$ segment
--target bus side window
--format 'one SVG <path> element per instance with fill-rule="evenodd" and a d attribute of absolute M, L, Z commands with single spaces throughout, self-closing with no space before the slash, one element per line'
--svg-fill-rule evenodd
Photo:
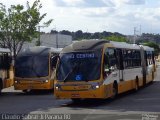
<path fill-rule="evenodd" d="M 109 68 L 109 62 L 108 57 L 105 53 L 104 56 L 104 64 L 108 66 Z"/>
<path fill-rule="evenodd" d="M 117 61 L 116 50 L 112 48 L 108 48 L 107 50 L 106 48 L 104 60 L 105 62 L 105 66 L 107 66 L 107 69 L 112 70 L 118 69 L 117 68 Z"/>
<path fill-rule="evenodd" d="M 117 69 L 123 70 L 124 69 L 123 60 L 123 56 L 122 49 L 118 49 L 116 50 L 117 52 L 117 58 L 118 62 L 117 60 L 118 63 L 117 67 L 119 68 Z"/>
<path fill-rule="evenodd" d="M 147 52 L 145 50 L 145 57 L 144 55 L 145 58 L 146 66 L 148 66 L 147 56 Z"/>
<path fill-rule="evenodd" d="M 104 69 L 103 67 L 104 71 L 103 74 L 104 78 L 106 78 L 110 72 L 109 69 L 109 61 L 107 53 L 107 49 L 104 54 L 104 66 L 103 64 Z"/>
<path fill-rule="evenodd" d="M 133 60 L 132 58 L 133 67 L 140 67 L 141 65 L 141 58 L 140 51 L 136 50 L 134 50 L 133 53 Z"/>

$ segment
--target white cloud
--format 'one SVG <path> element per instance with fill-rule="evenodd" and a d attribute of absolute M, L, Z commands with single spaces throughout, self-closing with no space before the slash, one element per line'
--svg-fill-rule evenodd
<path fill-rule="evenodd" d="M 145 4 L 145 0 L 122 0 L 123 3 L 133 5 L 140 5 Z"/>
<path fill-rule="evenodd" d="M 52 18 L 54 20 L 50 27 L 46 28 L 43 28 L 42 31 L 46 31 L 48 32 L 56 27 L 57 30 L 61 30 L 66 29 L 66 30 L 75 31 L 80 29 L 84 31 L 92 32 L 105 31 L 103 30 L 114 32 L 118 32 L 126 34 L 133 34 L 133 28 L 138 26 L 138 28 L 140 24 L 142 27 L 142 32 L 150 32 L 152 27 L 152 31 L 156 33 L 160 31 L 160 28 L 158 27 L 160 23 L 160 2 L 156 0 L 101 0 L 46 0 L 41 0 L 41 2 L 43 6 L 41 12 L 42 13 L 47 13 L 47 17 L 43 20 L 45 21 Z M 1 0 L 1 2 L 8 6 L 12 4 L 21 4 L 25 5 L 27 0 L 18 0 L 20 1 L 11 0 L 8 2 L 5 0 Z M 29 0 L 32 4 L 34 0 Z"/>
<path fill-rule="evenodd" d="M 84 0 L 63 0 L 64 4 L 65 2 L 67 6 L 76 6 L 80 4 L 84 4 L 85 3 Z"/>
<path fill-rule="evenodd" d="M 79 8 L 94 7 L 108 7 L 113 5 L 111 1 L 109 0 L 110 1 L 100 0 L 54 0 L 54 4 L 57 6 L 62 7 L 75 7 Z"/>
<path fill-rule="evenodd" d="M 115 10 L 114 8 L 108 8 L 105 7 L 101 8 L 93 8 L 95 9 L 91 8 L 79 9 L 74 10 L 78 13 L 77 14 L 89 17 L 107 17 L 113 14 Z"/>
<path fill-rule="evenodd" d="M 115 5 L 116 6 L 130 5 L 144 5 L 146 2 L 146 0 L 112 0 L 112 1 Z M 109 0 L 105 0 L 107 1 Z"/>

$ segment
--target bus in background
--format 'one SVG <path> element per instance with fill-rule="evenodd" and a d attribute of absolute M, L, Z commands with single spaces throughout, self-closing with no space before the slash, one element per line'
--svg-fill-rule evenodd
<path fill-rule="evenodd" d="M 35 46 L 37 47 L 33 47 L 26 49 L 25 49 L 20 53 L 18 55 L 15 62 L 15 71 L 14 86 L 15 90 L 22 90 L 23 92 L 27 92 L 33 89 L 53 89 L 54 87 L 54 81 L 53 83 L 54 77 L 54 72 L 57 61 L 57 57 L 56 57 L 60 52 L 63 49 L 61 48 L 52 48 L 41 46 Z"/>
<path fill-rule="evenodd" d="M 141 60 L 143 60 L 142 62 L 142 66 L 143 80 L 143 85 L 144 85 L 154 80 L 154 78 L 156 75 L 156 68 L 155 61 L 154 57 L 155 59 L 154 53 L 154 49 L 150 47 L 146 46 L 140 45 L 142 57 L 143 57 L 145 58 Z"/>
<path fill-rule="evenodd" d="M 11 53 L 9 49 L 5 48 L 0 48 L 0 92 L 1 94 L 1 90 L 5 88 L 7 88 L 13 85 L 13 66 L 11 64 Z"/>
<path fill-rule="evenodd" d="M 148 67 L 147 64 L 143 65 L 143 62 L 152 59 L 147 53 L 149 52 L 153 52 L 153 50 L 147 49 L 144 46 L 140 47 L 139 45 L 120 42 L 115 42 L 103 40 L 84 40 L 79 42 L 74 43 L 64 48 L 59 56 L 58 64 L 57 64 L 54 92 L 56 98 L 63 99 L 71 99 L 74 101 L 78 101 L 82 99 L 89 98 L 103 98 L 101 99 L 112 97 L 113 99 L 116 95 L 133 89 L 138 90 L 138 88 L 148 83 L 147 81 L 151 81 L 148 76 L 153 72 L 153 69 L 147 71 Z M 145 81 L 144 78 L 145 74 L 146 76 Z M 152 65 L 155 62 L 151 62 Z M 153 76 L 151 79 L 153 80 Z"/>

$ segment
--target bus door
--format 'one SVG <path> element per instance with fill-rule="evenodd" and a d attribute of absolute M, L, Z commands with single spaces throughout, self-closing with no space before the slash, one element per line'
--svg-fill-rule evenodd
<path fill-rule="evenodd" d="M 107 48 L 105 52 L 104 59 L 104 72 L 105 70 L 104 74 L 105 72 L 104 76 L 106 76 L 103 78 L 107 77 L 107 81 L 103 82 L 105 83 L 109 81 L 118 80 L 119 78 L 118 62 L 117 58 L 116 51 L 114 48 L 113 48 Z"/>
<path fill-rule="evenodd" d="M 122 49 L 117 49 L 117 58 L 118 62 L 119 74 L 119 80 L 122 81 L 124 80 L 124 71 L 123 60 L 123 56 Z"/>

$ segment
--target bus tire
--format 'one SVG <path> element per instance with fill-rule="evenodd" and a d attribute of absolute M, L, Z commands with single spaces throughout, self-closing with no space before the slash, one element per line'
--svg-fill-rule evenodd
<path fill-rule="evenodd" d="M 75 103 L 78 103 L 82 100 L 79 98 L 72 98 L 71 100 Z"/>
<path fill-rule="evenodd" d="M 25 93 L 27 93 L 31 91 L 28 89 L 24 89 L 26 90 L 21 90 Z"/>
<path fill-rule="evenodd" d="M 135 84 L 135 91 L 138 91 L 139 87 L 139 81 L 138 77 L 136 77 Z"/>
<path fill-rule="evenodd" d="M 113 93 L 111 97 L 113 99 L 117 97 L 118 93 L 118 85 L 116 81 L 113 83 L 112 93 Z"/>

